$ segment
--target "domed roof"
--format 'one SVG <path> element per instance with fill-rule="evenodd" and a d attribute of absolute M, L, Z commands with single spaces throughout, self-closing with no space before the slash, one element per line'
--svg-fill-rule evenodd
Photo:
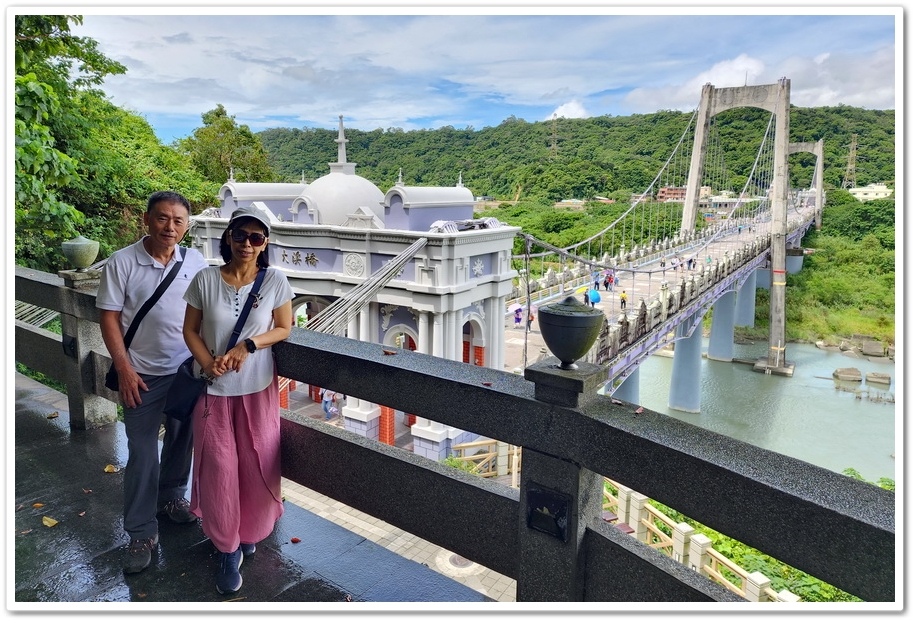
<path fill-rule="evenodd" d="M 361 207 L 365 207 L 383 221 L 384 211 L 382 204 L 385 195 L 380 189 L 367 179 L 355 174 L 355 163 L 346 162 L 346 146 L 347 140 L 344 136 L 342 117 L 340 115 L 338 142 L 338 163 L 329 163 L 331 172 L 311 182 L 302 197 L 308 205 L 310 211 L 317 211 L 319 224 L 327 225 L 342 225 L 348 220 L 348 216 L 354 213 Z"/>
<path fill-rule="evenodd" d="M 385 215 L 381 204 L 384 198 L 382 191 L 368 180 L 358 175 L 337 170 L 332 166 L 332 171 L 311 183 L 306 193 L 306 197 L 309 208 L 317 211 L 321 225 L 342 225 L 350 214 L 356 212 L 358 208 L 365 207 L 382 220 Z"/>

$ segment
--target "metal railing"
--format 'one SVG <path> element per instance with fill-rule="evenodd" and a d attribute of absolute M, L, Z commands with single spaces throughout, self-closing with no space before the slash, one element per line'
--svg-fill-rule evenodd
<path fill-rule="evenodd" d="M 889 602 L 903 596 L 896 561 L 895 495 L 878 487 L 645 410 L 635 417 L 632 406 L 595 393 L 607 374 L 600 366 L 583 362 L 575 373 L 559 372 L 551 359 L 529 367 L 522 376 L 404 350 L 388 356 L 380 345 L 294 328 L 289 339 L 273 346 L 280 376 L 322 387 L 524 448 L 519 490 L 469 474 L 349 431 L 286 412 L 280 424 L 283 476 L 516 580 L 518 601 L 742 601 L 734 593 L 612 527 L 601 519 L 604 476 L 680 511 L 691 518 L 866 601 Z M 72 427 L 93 428 L 114 420 L 116 404 L 102 382 L 110 361 L 100 336 L 94 289 L 67 287 L 62 277 L 16 267 L 16 300 L 61 312 L 63 337 L 16 322 L 15 360 L 66 383 Z M 487 517 L 487 530 L 479 530 L 481 517 Z"/>

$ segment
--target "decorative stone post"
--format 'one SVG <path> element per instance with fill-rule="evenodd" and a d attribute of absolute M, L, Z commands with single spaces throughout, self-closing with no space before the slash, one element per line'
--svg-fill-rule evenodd
<path fill-rule="evenodd" d="M 106 397 L 95 394 L 100 391 L 113 398 L 110 391 L 101 387 L 93 366 L 92 350 L 107 352 L 97 320 L 98 313 L 94 306 L 95 298 L 93 290 L 97 288 L 101 273 L 97 270 L 87 270 L 97 257 L 99 246 L 98 242 L 79 236 L 73 240 L 62 243 L 62 251 L 74 269 L 58 271 L 58 276 L 62 278 L 65 286 L 60 295 L 69 302 L 62 302 L 62 309 L 69 311 L 60 313 L 64 356 L 63 365 L 69 405 L 71 428 L 83 430 L 102 426 L 117 421 L 117 405 Z"/>
<path fill-rule="evenodd" d="M 686 566 L 689 566 L 690 541 L 696 531 L 691 525 L 684 522 L 679 522 L 672 532 L 672 557 L 677 561 Z"/>
<path fill-rule="evenodd" d="M 520 484 L 518 601 L 581 601 L 584 596 L 584 561 L 582 546 L 586 525 L 601 512 L 603 477 L 567 461 L 525 448 Z M 546 343 L 555 356 L 538 362 L 525 370 L 525 379 L 535 383 L 535 398 L 558 406 L 558 417 L 567 409 L 576 409 L 597 395 L 597 391 L 606 381 L 606 370 L 601 366 L 586 362 L 576 363 L 591 347 L 600 332 L 604 317 L 601 311 L 582 304 L 573 296 L 560 302 L 543 306 L 538 309 L 538 321 Z"/>
<path fill-rule="evenodd" d="M 661 307 L 661 316 L 662 320 L 666 319 L 668 316 L 669 298 L 670 292 L 667 280 L 663 280 L 660 286 L 659 299 Z"/>

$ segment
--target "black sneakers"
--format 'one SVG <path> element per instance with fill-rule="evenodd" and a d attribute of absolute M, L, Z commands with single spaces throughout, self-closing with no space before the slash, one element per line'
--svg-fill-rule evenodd
<path fill-rule="evenodd" d="M 190 510 L 190 506 L 189 501 L 183 498 L 178 498 L 168 502 L 159 510 L 159 514 L 165 514 L 174 522 L 180 524 L 194 522 L 197 518 Z"/>
<path fill-rule="evenodd" d="M 145 569 L 151 563 L 151 551 L 158 545 L 159 537 L 157 533 L 153 537 L 145 539 L 132 539 L 124 556 L 123 565 L 124 572 L 129 574 L 133 573 L 137 573 Z"/>

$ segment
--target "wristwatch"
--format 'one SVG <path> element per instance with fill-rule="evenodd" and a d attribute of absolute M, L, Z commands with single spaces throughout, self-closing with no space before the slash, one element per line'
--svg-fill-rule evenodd
<path fill-rule="evenodd" d="M 249 353 L 254 353 L 257 349 L 257 347 L 251 338 L 245 338 L 244 342 Z"/>

